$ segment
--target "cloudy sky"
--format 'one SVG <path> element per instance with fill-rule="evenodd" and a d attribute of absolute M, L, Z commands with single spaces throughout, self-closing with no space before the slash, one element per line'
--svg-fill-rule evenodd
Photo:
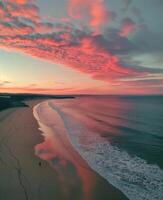
<path fill-rule="evenodd" d="M 163 9 L 163 0 L 45 0 L 2 0 L 0 3 L 0 92 L 23 92 L 65 94 L 79 93 L 104 94 L 152 94 L 163 93 Z"/>

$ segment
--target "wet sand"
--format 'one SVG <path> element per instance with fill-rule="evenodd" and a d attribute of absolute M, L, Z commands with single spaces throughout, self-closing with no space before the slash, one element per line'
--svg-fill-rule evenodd
<path fill-rule="evenodd" d="M 85 162 L 72 147 L 66 138 L 63 140 L 56 136 L 55 141 L 50 139 L 52 137 L 42 137 L 41 133 L 38 129 L 38 125 L 33 116 L 33 106 L 39 102 L 37 101 L 28 101 L 29 107 L 15 108 L 10 109 L 0 112 L 0 200 L 9 200 L 13 199 L 20 200 L 64 200 L 118 200 L 128 199 L 123 194 L 98 175 L 97 173 L 93 172 Z M 40 158 L 35 155 L 35 149 L 40 157 Z"/>

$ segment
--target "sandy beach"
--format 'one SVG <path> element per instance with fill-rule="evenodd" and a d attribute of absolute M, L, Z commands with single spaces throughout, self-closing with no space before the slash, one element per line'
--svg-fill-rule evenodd
<path fill-rule="evenodd" d="M 38 129 L 38 125 L 33 116 L 33 106 L 39 102 L 37 101 L 28 101 L 28 107 L 13 108 L 0 112 L 0 188 L 0 200 L 9 200 L 13 199 L 18 200 L 61 200 L 120 200 L 127 199 L 123 194 L 98 175 L 97 173 L 93 172 L 85 162 L 72 147 L 66 137 L 64 139 L 55 137 L 55 141 L 51 141 L 47 136 L 45 141 L 41 134 L 41 133 Z M 41 154 L 45 156 L 40 157 L 36 156 L 35 151 L 43 152 L 45 150 L 44 146 L 49 146 L 49 152 Z"/>

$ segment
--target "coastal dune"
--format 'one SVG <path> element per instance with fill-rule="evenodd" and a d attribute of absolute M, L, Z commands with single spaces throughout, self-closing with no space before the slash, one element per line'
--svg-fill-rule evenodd
<path fill-rule="evenodd" d="M 27 101 L 29 107 L 18 108 L 14 108 L 3 111 L 0 114 L 0 194 L 0 199 L 5 200 L 15 199 L 18 200 L 39 200 L 44 199 L 51 200 L 55 199 L 60 200 L 97 200 L 101 199 L 106 200 L 120 200 L 127 199 L 122 193 L 107 182 L 107 181 L 91 170 L 87 164 L 73 148 L 63 130 L 61 135 L 55 134 L 48 130 L 46 134 L 38 130 L 38 125 L 33 116 L 33 107 L 40 102 L 38 101 Z M 53 118 L 57 123 L 61 123 L 56 114 L 56 118 Z M 58 125 L 62 127 L 62 123 Z M 49 128 L 44 126 L 44 128 Z"/>

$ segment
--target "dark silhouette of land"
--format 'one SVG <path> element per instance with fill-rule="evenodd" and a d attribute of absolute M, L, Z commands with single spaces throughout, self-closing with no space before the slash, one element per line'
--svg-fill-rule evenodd
<path fill-rule="evenodd" d="M 74 98 L 73 96 L 67 95 L 51 95 L 35 94 L 6 94 L 2 93 L 4 94 L 0 94 L 0 111 L 8 108 L 17 107 L 25 107 L 29 106 L 23 101 L 29 100 L 42 99 L 49 99 L 47 98 L 55 99 L 59 99 Z"/>

